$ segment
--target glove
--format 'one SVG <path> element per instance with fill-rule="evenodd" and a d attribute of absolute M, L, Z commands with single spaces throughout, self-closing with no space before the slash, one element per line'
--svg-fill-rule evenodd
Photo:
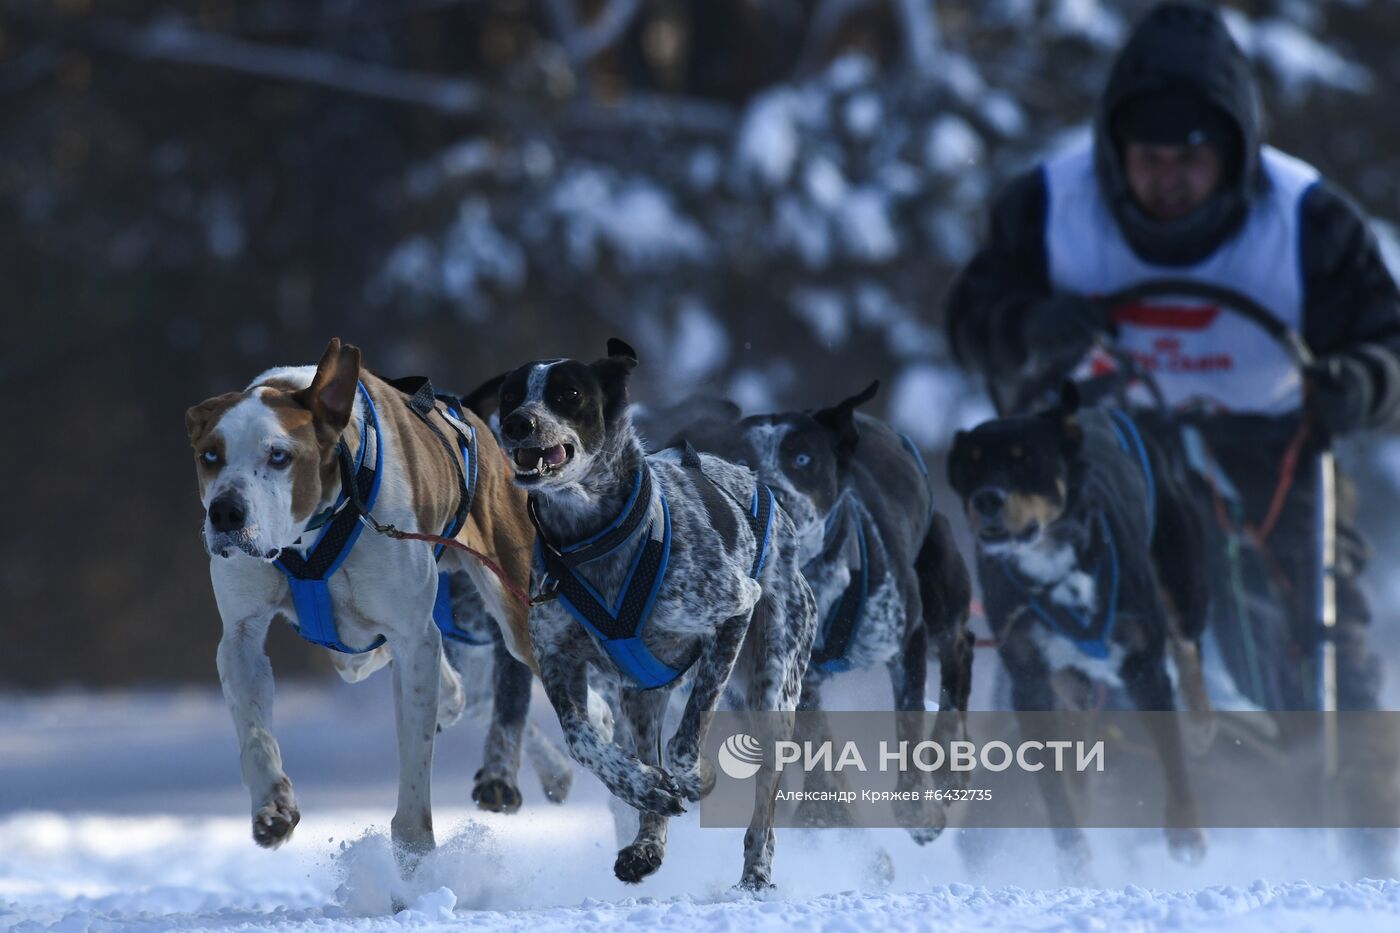
<path fill-rule="evenodd" d="M 1065 293 L 1038 300 L 1028 307 L 1024 320 L 1023 335 L 1028 353 L 1041 352 L 1055 356 L 1072 351 L 1087 349 L 1096 335 L 1110 331 L 1109 319 L 1105 309 L 1100 305 L 1082 296 Z"/>
<path fill-rule="evenodd" d="M 1364 363 L 1357 358 L 1343 355 L 1336 355 L 1323 358 L 1304 368 L 1304 410 L 1312 417 L 1314 425 L 1329 438 L 1351 433 L 1365 427 L 1372 407 L 1372 389 L 1368 371 Z"/>

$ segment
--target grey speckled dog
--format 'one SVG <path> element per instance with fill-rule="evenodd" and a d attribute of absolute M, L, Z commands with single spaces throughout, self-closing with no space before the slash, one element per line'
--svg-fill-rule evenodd
<path fill-rule="evenodd" d="M 964 737 L 974 641 L 967 627 L 971 589 L 969 572 L 953 541 L 949 521 L 933 510 L 926 467 L 914 445 L 884 422 L 855 411 L 878 391 L 878 383 L 832 407 L 815 411 L 757 415 L 742 419 L 715 406 L 675 438 L 754 468 L 793 519 L 804 543 L 803 571 L 816 596 L 820 625 L 803 686 L 802 709 L 820 708 L 822 682 L 838 672 L 884 664 L 889 670 L 897 711 L 924 711 L 929 642 L 937 648 L 941 664 L 940 716 L 935 727 L 939 742 Z M 942 803 L 901 804 L 901 818 L 921 845 L 938 836 L 947 821 Z M 818 824 L 831 818 L 831 809 L 819 806 L 800 813 Z M 920 789 L 921 772 L 901 774 L 902 790 Z M 823 771 L 808 774 L 808 787 L 834 779 Z M 917 726 L 912 716 L 899 724 L 902 733 Z M 927 737 L 909 734 L 911 742 Z"/>
<path fill-rule="evenodd" d="M 614 795 L 640 811 L 640 828 L 634 841 L 619 852 L 614 871 L 622 881 L 637 882 L 659 868 L 664 854 L 667 818 L 708 793 L 715 779 L 711 765 L 700 756 L 706 721 L 733 674 L 742 686 L 745 708 L 791 713 L 796 709 L 816 627 L 815 602 L 799 567 L 799 543 L 792 522 L 750 470 L 711 456 L 673 450 L 645 456 L 628 414 L 628 377 L 638 361 L 630 346 L 613 339 L 606 358 L 590 364 L 567 359 L 530 363 L 502 377 L 499 393 L 500 432 L 518 485 L 526 489 L 538 534 L 534 579 L 559 598 L 537 605 L 529 619 L 539 671 L 573 757 L 596 774 Z M 771 886 L 775 773 L 765 768 L 756 781 L 756 806 L 745 840 L 741 886 L 752 889 Z M 590 721 L 586 708 L 590 668 L 620 693 L 616 740 L 609 743 Z M 692 690 L 677 728 L 662 752 L 661 732 L 669 691 L 688 677 Z M 775 740 L 792 727 L 781 716 Z"/>

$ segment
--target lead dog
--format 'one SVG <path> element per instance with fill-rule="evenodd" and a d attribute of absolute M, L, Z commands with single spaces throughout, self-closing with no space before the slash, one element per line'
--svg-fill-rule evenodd
<path fill-rule="evenodd" d="M 435 732 L 458 717 L 465 701 L 461 682 L 443 657 L 439 616 L 448 590 L 439 572 L 469 586 L 476 603 L 498 624 L 504 647 L 496 665 L 498 693 L 516 697 L 509 722 L 495 722 L 487 762 L 497 772 L 518 761 L 520 733 L 529 683 L 524 664 L 532 663 L 526 606 L 508 599 L 500 580 L 480 564 L 449 548 L 438 563 L 430 546 L 362 532 L 361 509 L 403 530 L 450 534 L 490 556 L 519 587 L 527 585 L 533 530 L 491 432 L 470 413 L 452 412 L 428 390 L 407 395 L 362 368 L 360 351 L 333 338 L 318 365 L 272 369 L 243 390 L 214 397 L 186 411 L 186 425 L 195 454 L 213 588 L 224 627 L 216 662 L 237 731 L 243 779 L 251 795 L 253 836 L 258 845 L 275 848 L 290 837 L 301 816 L 271 728 L 273 679 L 264 644 L 269 625 L 278 615 L 294 622 L 303 636 L 327 647 L 342 678 L 354 683 L 392 662 L 400 767 L 398 803 L 391 825 L 393 839 L 410 858 L 434 847 L 429 785 Z M 501 773 L 483 773 L 478 779 L 496 780 Z"/>
<path fill-rule="evenodd" d="M 716 405 L 678 438 L 739 463 L 752 465 L 793 521 L 804 544 L 803 572 L 815 595 L 820 626 L 804 681 L 801 709 L 820 709 L 822 683 L 841 671 L 887 665 L 897 711 L 924 712 L 929 642 L 937 647 L 941 668 L 939 709 L 951 713 L 937 721 L 936 742 L 965 737 L 965 714 L 970 693 L 974 639 L 967 627 L 972 589 L 967 568 L 954 543 L 947 518 L 933 510 L 926 466 L 913 443 L 882 421 L 855 411 L 877 393 L 879 382 L 831 407 L 809 412 L 787 412 L 736 419 Z M 942 804 L 899 805 L 903 821 L 916 841 L 923 845 L 937 836 L 947 821 Z M 917 790 L 918 772 L 901 772 L 901 790 Z M 824 771 L 808 774 L 808 788 L 823 782 Z M 818 807 L 809 817 L 823 823 L 829 811 Z M 918 720 L 900 717 L 902 732 Z M 912 743 L 926 736 L 900 735 Z"/>
<path fill-rule="evenodd" d="M 948 464 L 950 483 L 963 500 L 978 549 L 978 571 L 986 613 L 1012 684 L 1013 707 L 1020 712 L 1056 709 L 1052 676 L 1066 671 L 1124 688 L 1138 710 L 1171 712 L 1177 705 L 1166 663 L 1174 659 L 1187 709 L 1185 738 L 1201 748 L 1209 744 L 1214 724 L 1201 673 L 1199 642 L 1208 615 L 1203 528 L 1178 469 L 1124 411 L 1080 408 L 1076 386 L 1066 382 L 1059 406 L 1037 414 L 996 419 L 956 435 Z M 1171 853 L 1186 862 L 1200 858 L 1206 846 L 1186 768 L 1179 717 L 1146 718 L 1167 785 L 1166 832 Z M 1063 784 L 1047 770 L 1041 781 L 1066 873 L 1073 877 L 1086 867 L 1089 853 Z"/>
<path fill-rule="evenodd" d="M 628 414 L 627 383 L 637 356 L 624 342 L 612 340 L 606 357 L 590 365 L 569 359 L 529 363 L 501 378 L 499 396 L 500 429 L 520 487 L 526 489 L 539 538 L 534 574 L 557 599 L 538 605 L 530 615 L 530 632 L 543 682 L 575 759 L 596 774 L 612 793 L 641 812 L 635 841 L 619 852 L 614 869 L 618 879 L 634 883 L 658 869 L 664 856 L 667 820 L 713 787 L 714 771 L 700 755 L 707 722 L 732 673 L 744 684 L 747 709 L 794 712 L 815 628 L 814 599 L 798 568 L 798 542 L 791 522 L 751 471 L 689 449 L 645 456 Z M 767 766 L 756 781 L 756 805 L 745 841 L 741 886 L 752 889 L 770 886 L 776 773 Z M 607 741 L 590 722 L 585 710 L 590 669 L 621 691 L 617 744 Z M 691 694 L 662 759 L 662 728 L 669 690 L 685 677 L 691 679 Z M 790 715 L 771 727 L 781 739 L 791 727 Z"/>

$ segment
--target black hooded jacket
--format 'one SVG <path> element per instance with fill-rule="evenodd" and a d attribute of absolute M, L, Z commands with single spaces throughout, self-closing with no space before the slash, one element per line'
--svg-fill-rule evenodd
<path fill-rule="evenodd" d="M 1247 62 L 1213 9 L 1192 3 L 1168 3 L 1153 9 L 1136 29 L 1112 69 L 1094 124 L 1095 173 L 1121 232 L 1139 258 L 1157 265 L 1192 265 L 1209 256 L 1240 229 L 1253 201 L 1269 182 L 1260 168 L 1261 118 L 1256 86 Z M 1400 425 L 1400 293 L 1384 264 L 1376 240 L 1359 211 L 1339 189 L 1323 180 L 1307 191 L 1300 208 L 1300 245 L 1304 297 L 1303 338 L 1318 356 L 1344 354 L 1363 360 L 1368 377 L 1369 427 Z M 992 208 L 990 239 L 955 280 L 948 299 L 946 322 L 958 360 L 988 372 L 995 379 L 1010 379 L 1027 356 L 1022 327 L 1028 308 L 1052 295 L 1044 236 L 1048 192 L 1041 166 L 1012 180 Z M 1135 95 L 1160 90 L 1190 90 L 1232 118 L 1241 141 L 1232 182 L 1201 210 L 1171 225 L 1151 221 L 1132 203 L 1111 129 L 1115 110 Z"/>

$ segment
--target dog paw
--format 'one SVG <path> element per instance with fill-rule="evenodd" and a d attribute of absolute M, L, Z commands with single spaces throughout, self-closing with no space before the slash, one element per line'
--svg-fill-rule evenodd
<path fill-rule="evenodd" d="M 614 868 L 615 876 L 622 882 L 632 884 L 638 883 L 659 869 L 664 856 L 664 848 L 656 843 L 631 844 L 619 851 Z"/>
<path fill-rule="evenodd" d="M 919 846 L 926 846 L 939 839 L 944 830 L 944 826 L 918 826 L 916 827 L 908 827 L 907 831 L 911 839 Z"/>
<path fill-rule="evenodd" d="M 801 802 L 793 812 L 794 825 L 803 828 L 838 828 L 849 827 L 853 824 L 846 807 L 837 801 L 816 800 L 806 799 Z"/>
<path fill-rule="evenodd" d="M 776 887 L 772 882 L 767 872 L 754 871 L 746 872 L 736 887 L 742 892 L 759 893 L 770 890 Z"/>
<path fill-rule="evenodd" d="M 919 800 L 921 801 L 896 801 L 894 811 L 898 824 L 904 827 L 914 841 L 921 846 L 931 843 L 941 836 L 947 825 L 947 808 L 940 802 Z"/>
<path fill-rule="evenodd" d="M 472 790 L 472 798 L 480 809 L 500 813 L 513 813 L 520 809 L 522 802 L 521 792 L 513 783 L 501 778 L 478 778 Z"/>
<path fill-rule="evenodd" d="M 675 778 L 663 770 L 633 759 L 633 773 L 616 782 L 610 783 L 609 788 L 618 799 L 640 810 L 666 817 L 678 817 L 686 811 L 685 796 Z"/>
<path fill-rule="evenodd" d="M 661 769 L 637 762 L 639 770 L 636 780 L 633 785 L 634 793 L 630 799 L 624 795 L 624 800 L 640 810 L 666 816 L 677 816 L 685 812 L 683 791 L 679 783 L 668 773 Z"/>
<path fill-rule="evenodd" d="M 1207 847 L 1205 832 L 1200 827 L 1173 827 L 1166 830 L 1169 853 L 1174 860 L 1189 866 L 1199 865 L 1205 858 Z"/>
<path fill-rule="evenodd" d="M 686 799 L 692 802 L 699 802 L 712 791 L 716 782 L 716 774 L 712 765 L 706 759 L 700 758 L 688 769 L 677 769 L 672 772 Z"/>
<path fill-rule="evenodd" d="M 895 880 L 896 872 L 894 862 L 888 851 L 881 846 L 871 854 L 862 871 L 862 878 L 866 887 L 881 891 L 888 890 Z"/>
<path fill-rule="evenodd" d="M 572 770 L 566 768 L 556 773 L 540 777 L 542 790 L 546 798 L 552 803 L 561 804 L 566 800 L 572 786 L 574 775 Z"/>
<path fill-rule="evenodd" d="M 275 849 L 289 839 L 300 819 L 299 811 L 294 802 L 288 799 L 270 801 L 253 814 L 252 823 L 252 834 L 255 842 L 261 847 Z"/>

